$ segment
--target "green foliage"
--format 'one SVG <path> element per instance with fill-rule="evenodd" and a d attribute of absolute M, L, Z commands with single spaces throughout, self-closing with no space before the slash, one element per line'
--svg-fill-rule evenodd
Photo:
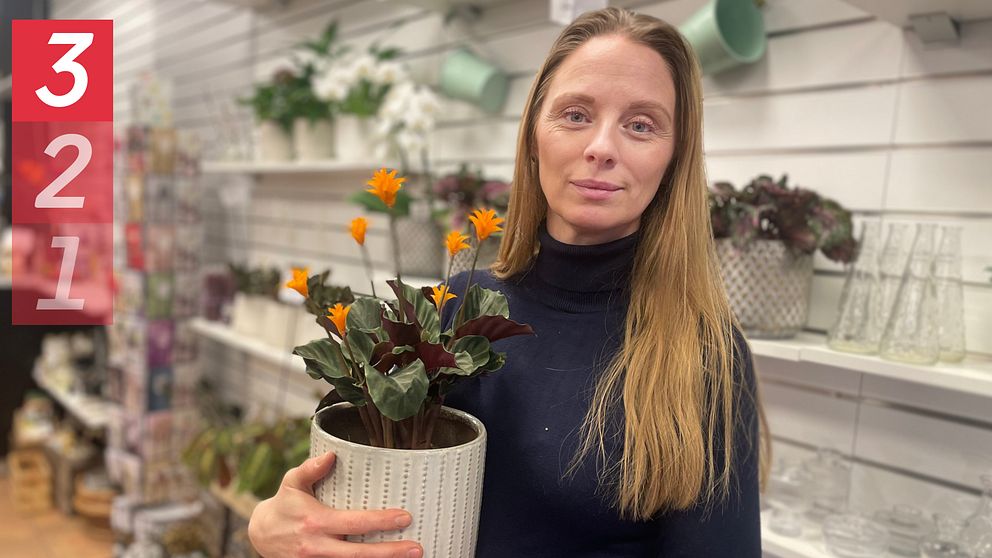
<path fill-rule="evenodd" d="M 509 320 L 509 308 L 503 294 L 474 285 L 470 288 L 456 328 L 442 333 L 439 313 L 430 298 L 430 289 L 418 290 L 397 280 L 388 282 L 397 299 L 387 302 L 360 296 L 350 307 L 345 335 L 339 335 L 333 325 L 328 330 L 329 336 L 295 348 L 294 353 L 304 358 L 309 376 L 330 382 L 343 398 L 357 405 L 371 405 L 376 412 L 392 421 L 401 422 L 423 414 L 433 405 L 439 405 L 454 383 L 464 378 L 498 370 L 505 361 L 505 355 L 491 350 L 492 341 L 516 335 L 533 334 L 532 328 Z M 326 397 L 320 408 L 330 404 Z"/>
<path fill-rule="evenodd" d="M 790 188 L 787 184 L 787 175 L 783 175 L 777 182 L 767 175 L 761 175 L 739 191 L 727 182 L 715 183 L 710 190 L 709 198 L 712 227 L 715 239 L 730 238 L 736 248 L 745 249 L 756 239 L 781 240 L 791 252 L 797 255 L 814 253 L 818 249 L 831 260 L 846 263 L 853 260 L 857 244 L 853 236 L 851 214 L 834 201 L 820 196 L 814 191 L 802 188 Z"/>

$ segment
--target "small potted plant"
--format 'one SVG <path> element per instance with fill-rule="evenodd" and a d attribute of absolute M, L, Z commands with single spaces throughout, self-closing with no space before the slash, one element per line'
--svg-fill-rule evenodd
<path fill-rule="evenodd" d="M 445 396 L 458 381 L 499 370 L 506 356 L 492 349 L 492 342 L 511 336 L 534 333 L 530 327 L 510 320 L 507 301 L 501 293 L 472 284 L 471 273 L 464 293 L 450 293 L 450 272 L 442 284 L 417 290 L 398 279 L 387 282 L 396 299 L 377 298 L 371 267 L 367 265 L 373 296 L 359 296 L 350 306 L 338 305 L 314 313 L 328 336 L 295 348 L 294 353 L 304 358 L 309 376 L 333 385 L 333 391 L 321 401 L 311 426 L 311 456 L 334 450 L 337 457 L 334 472 L 314 486 L 317 499 L 332 507 L 346 509 L 402 507 L 413 511 L 414 522 L 404 530 L 349 537 L 358 541 L 416 539 L 424 545 L 425 557 L 473 556 L 480 504 L 486 435 L 484 425 L 466 413 L 444 407 Z M 380 169 L 369 182 L 370 192 L 391 208 L 404 179 Z M 502 223 L 492 210 L 479 210 L 472 214 L 476 244 L 485 242 Z M 468 236 L 453 230 L 444 241 L 451 257 L 470 247 Z M 361 216 L 352 222 L 351 233 L 368 263 L 364 243 L 367 224 Z M 443 308 L 457 297 L 461 302 L 448 324 L 441 320 Z M 310 277 L 305 284 L 293 283 L 308 300 L 318 278 Z"/>
<path fill-rule="evenodd" d="M 298 45 L 293 57 L 296 68 L 296 77 L 290 92 L 289 102 L 293 116 L 293 142 L 296 159 L 300 161 L 310 161 L 334 158 L 336 154 L 334 123 L 339 104 L 318 94 L 315 81 L 320 67 L 333 63 L 344 55 L 348 50 L 346 46 L 337 44 L 338 25 L 336 20 L 332 20 L 317 39 L 305 41 Z"/>
<path fill-rule="evenodd" d="M 805 188 L 789 188 L 785 174 L 777 182 L 765 174 L 756 178 L 739 191 L 727 182 L 717 182 L 710 190 L 711 221 L 725 287 L 735 314 L 748 335 L 753 337 L 786 338 L 794 336 L 806 323 L 813 270 L 813 253 L 819 250 L 830 260 L 847 263 L 853 260 L 857 243 L 852 234 L 851 215 L 836 202 Z"/>
<path fill-rule="evenodd" d="M 356 56 L 326 59 L 314 78 L 314 91 L 319 99 L 335 104 L 337 110 L 335 127 L 337 158 L 348 161 L 359 161 L 375 151 L 375 125 L 373 121 L 392 85 L 405 77 L 405 71 L 395 59 L 401 52 L 395 48 L 382 48 L 374 44 L 366 52 Z"/>
<path fill-rule="evenodd" d="M 255 132 L 255 159 L 262 161 L 282 162 L 292 160 L 293 148 L 291 132 L 295 116 L 291 110 L 290 101 L 298 76 L 288 69 L 279 69 L 270 82 L 255 85 L 252 96 L 238 101 L 244 104 L 250 106 L 254 114 L 256 127 Z"/>

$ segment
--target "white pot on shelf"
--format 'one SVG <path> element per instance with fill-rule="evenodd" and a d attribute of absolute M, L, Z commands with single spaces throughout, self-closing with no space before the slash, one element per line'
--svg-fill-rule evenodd
<path fill-rule="evenodd" d="M 305 118 L 295 118 L 293 125 L 293 142 L 296 161 L 314 161 L 330 159 L 335 156 L 335 134 L 333 122 L 327 119 L 322 119 L 311 121 Z"/>
<path fill-rule="evenodd" d="M 256 123 L 256 129 L 255 156 L 256 160 L 268 162 L 286 162 L 292 160 L 293 154 L 293 147 L 292 138 L 283 127 L 273 120 L 266 120 Z"/>
<path fill-rule="evenodd" d="M 260 336 L 262 341 L 275 348 L 292 350 L 295 339 L 295 333 L 293 329 L 296 325 L 295 307 L 272 299 L 264 299 L 264 305 Z"/>
<path fill-rule="evenodd" d="M 369 117 L 362 117 L 352 114 L 337 114 L 335 121 L 335 138 L 336 158 L 343 161 L 366 161 L 375 158 L 375 133 L 374 120 Z"/>
<path fill-rule="evenodd" d="M 404 529 L 347 537 L 355 542 L 376 542 L 414 540 L 422 544 L 425 556 L 433 558 L 458 558 L 474 556 L 480 511 L 487 431 L 479 420 L 464 412 L 443 407 L 434 434 L 435 449 L 415 450 L 377 448 L 359 442 L 368 440 L 357 411 L 350 403 L 339 403 L 318 411 L 311 424 L 311 457 L 333 451 L 336 455 L 336 464 L 330 475 L 314 485 L 317 500 L 333 508 L 350 510 L 400 508 L 410 511 L 414 522 Z"/>
<path fill-rule="evenodd" d="M 302 306 L 297 309 L 296 320 L 295 342 L 294 347 L 304 345 L 314 340 L 326 337 L 326 333 L 324 329 L 316 323 L 316 317 L 308 312 Z"/>

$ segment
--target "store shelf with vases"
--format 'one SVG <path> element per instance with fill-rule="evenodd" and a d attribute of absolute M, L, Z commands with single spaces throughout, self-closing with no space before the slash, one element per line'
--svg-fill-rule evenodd
<path fill-rule="evenodd" d="M 831 554 L 826 551 L 822 537 L 787 537 L 773 532 L 768 526 L 768 514 L 762 514 L 762 549 L 764 554 L 780 558 L 830 558 Z"/>
<path fill-rule="evenodd" d="M 809 333 L 803 333 L 791 339 L 778 340 L 750 339 L 749 343 L 755 355 L 801 363 L 812 363 L 842 368 L 872 375 L 992 398 L 992 358 L 976 354 L 970 354 L 960 363 L 941 363 L 931 366 L 910 364 L 886 360 L 877 356 L 848 353 L 832 350 L 826 343 L 826 336 Z"/>

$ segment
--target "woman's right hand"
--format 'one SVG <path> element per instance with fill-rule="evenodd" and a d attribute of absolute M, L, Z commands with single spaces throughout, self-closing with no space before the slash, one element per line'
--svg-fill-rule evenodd
<path fill-rule="evenodd" d="M 314 483 L 326 476 L 333 466 L 336 456 L 329 452 L 323 455 L 311 458 L 286 473 L 276 495 L 259 503 L 251 515 L 248 528 L 248 535 L 256 551 L 265 558 L 422 558 L 423 550 L 416 542 L 406 541 L 375 543 L 357 543 L 344 540 L 345 536 L 400 529 L 410 525 L 412 518 L 408 512 L 400 509 L 348 511 L 329 508 L 315 499 L 313 492 Z"/>

